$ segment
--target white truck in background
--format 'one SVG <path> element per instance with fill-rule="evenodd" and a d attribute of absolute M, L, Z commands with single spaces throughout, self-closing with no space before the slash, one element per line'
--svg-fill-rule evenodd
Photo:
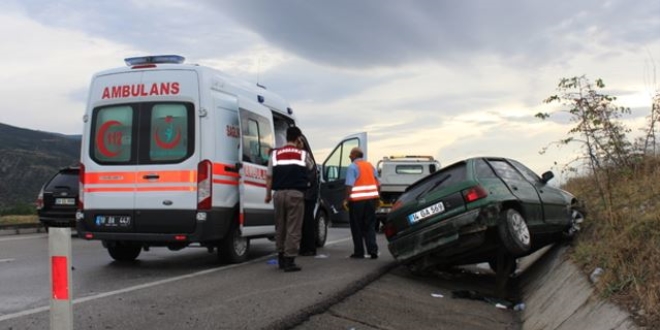
<path fill-rule="evenodd" d="M 385 157 L 377 163 L 377 168 L 380 180 L 380 196 L 381 202 L 376 213 L 376 220 L 377 227 L 384 222 L 393 204 L 406 189 L 410 185 L 420 179 L 440 169 L 440 163 L 431 156 L 415 155 L 405 155 L 401 156 L 393 156 Z"/>

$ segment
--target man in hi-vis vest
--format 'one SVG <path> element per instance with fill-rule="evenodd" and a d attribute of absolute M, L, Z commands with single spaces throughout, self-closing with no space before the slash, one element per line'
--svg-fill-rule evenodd
<path fill-rule="evenodd" d="M 272 199 L 274 204 L 276 235 L 276 248 L 278 252 L 278 264 L 285 272 L 298 271 L 302 269 L 294 262 L 299 250 L 304 212 L 304 194 L 310 185 L 308 173 L 312 165 L 308 160 L 308 153 L 302 149 L 302 131 L 296 126 L 287 128 L 286 138 L 287 142 L 285 146 L 273 150 L 268 165 L 268 171 L 266 183 L 266 195 L 265 202 L 269 203 Z M 271 190 L 275 191 L 274 196 L 271 196 Z"/>
<path fill-rule="evenodd" d="M 376 170 L 371 163 L 363 159 L 363 153 L 361 149 L 356 147 L 351 150 L 349 157 L 352 161 L 347 170 L 347 174 L 345 183 L 347 188 L 346 195 L 349 210 L 350 226 L 354 247 L 354 251 L 350 258 L 362 259 L 365 255 L 365 249 L 372 259 L 378 259 L 378 247 L 376 241 L 375 227 L 376 215 L 375 217 L 376 208 L 379 202 L 379 186 L 378 175 Z"/>

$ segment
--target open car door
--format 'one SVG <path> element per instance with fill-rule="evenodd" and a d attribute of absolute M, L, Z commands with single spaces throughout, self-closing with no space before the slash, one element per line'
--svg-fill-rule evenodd
<path fill-rule="evenodd" d="M 364 154 L 364 160 L 368 159 L 367 148 L 367 132 L 361 132 L 346 137 L 336 146 L 323 163 L 322 168 L 321 199 L 329 210 L 329 221 L 333 223 L 349 223 L 349 216 L 347 210 L 344 209 L 343 202 L 346 197 L 346 189 L 345 184 L 347 169 L 351 162 L 349 157 L 351 149 L 355 147 L 361 148 Z"/>
<path fill-rule="evenodd" d="M 270 152 L 274 144 L 274 135 L 272 113 L 269 109 L 256 102 L 242 101 L 239 105 L 239 124 L 241 135 L 238 153 L 240 161 L 239 170 L 239 220 L 242 236 L 273 236 L 275 233 L 273 203 L 265 204 L 267 167 Z"/>

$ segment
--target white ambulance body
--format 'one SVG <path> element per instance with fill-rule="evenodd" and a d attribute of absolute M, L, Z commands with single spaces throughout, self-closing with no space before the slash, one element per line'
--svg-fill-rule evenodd
<path fill-rule="evenodd" d="M 92 79 L 85 116 L 81 155 L 81 188 L 77 229 L 82 238 L 101 240 L 114 259 L 123 261 L 137 258 L 141 250 L 154 246 L 164 246 L 174 250 L 196 243 L 212 250 L 218 247 L 218 257 L 228 262 L 240 262 L 246 259 L 251 238 L 273 237 L 275 232 L 272 203 L 264 203 L 268 154 L 270 149 L 284 144 L 285 129 L 296 122 L 287 101 L 264 88 L 241 81 L 208 67 L 184 64 L 181 56 L 151 56 L 126 60 L 128 66 L 96 73 Z M 326 241 L 323 233 L 321 245 Z"/>

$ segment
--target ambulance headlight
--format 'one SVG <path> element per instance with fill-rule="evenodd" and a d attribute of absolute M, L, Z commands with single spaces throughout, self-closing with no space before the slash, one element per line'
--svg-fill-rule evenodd
<path fill-rule="evenodd" d="M 207 219 L 207 213 L 205 212 L 198 212 L 196 215 L 196 220 L 199 221 L 206 221 Z"/>

